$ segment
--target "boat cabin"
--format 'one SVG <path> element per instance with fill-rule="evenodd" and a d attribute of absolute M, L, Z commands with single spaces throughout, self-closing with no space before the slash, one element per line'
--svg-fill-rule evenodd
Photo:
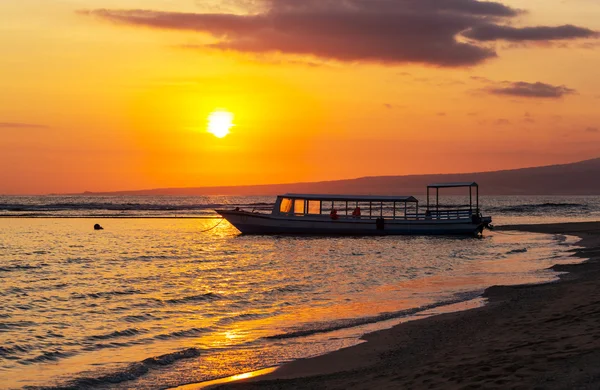
<path fill-rule="evenodd" d="M 388 220 L 444 220 L 469 219 L 479 214 L 479 197 L 478 184 L 473 182 L 438 183 L 427 186 L 427 201 L 425 210 L 419 208 L 419 200 L 412 196 L 335 195 L 327 194 L 287 194 L 278 196 L 272 211 L 273 215 L 292 217 L 317 217 L 321 216 L 336 219 L 377 219 L 382 218 Z M 469 188 L 469 204 L 445 205 L 440 202 L 440 189 L 461 188 Z M 435 192 L 435 204 L 432 199 Z"/>
<path fill-rule="evenodd" d="M 383 218 L 390 219 L 404 219 L 412 216 L 413 218 L 418 214 L 419 202 L 414 196 L 372 196 L 338 195 L 296 194 L 285 194 L 278 197 L 274 206 L 272 214 L 284 216 L 322 216 L 338 218 L 369 219 Z"/>

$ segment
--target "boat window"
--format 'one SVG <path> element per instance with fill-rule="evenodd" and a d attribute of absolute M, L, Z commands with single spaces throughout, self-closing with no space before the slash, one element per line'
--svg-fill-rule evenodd
<path fill-rule="evenodd" d="M 308 214 L 317 214 L 317 215 L 321 213 L 321 202 L 317 200 L 312 200 L 308 201 Z"/>
<path fill-rule="evenodd" d="M 333 208 L 337 210 L 338 215 L 348 215 L 346 207 L 346 203 L 348 202 L 342 201 L 335 201 L 333 204 Z"/>
<path fill-rule="evenodd" d="M 305 212 L 305 201 L 302 199 L 295 199 L 294 202 L 294 213 L 297 214 L 304 214 Z"/>
<path fill-rule="evenodd" d="M 322 207 L 321 214 L 325 215 L 329 215 L 331 211 L 333 202 L 329 201 L 322 201 Z"/>
<path fill-rule="evenodd" d="M 291 199 L 287 198 L 283 198 L 280 205 L 280 212 L 283 213 L 287 213 L 291 212 L 292 204 L 292 203 Z"/>

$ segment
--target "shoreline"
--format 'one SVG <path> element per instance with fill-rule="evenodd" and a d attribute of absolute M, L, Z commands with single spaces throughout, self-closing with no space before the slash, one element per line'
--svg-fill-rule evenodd
<path fill-rule="evenodd" d="M 549 267 L 560 274 L 559 281 L 533 285 L 491 286 L 485 290 L 483 297 L 488 299 L 488 304 L 482 307 L 463 311 L 442 314 L 397 325 L 392 328 L 369 333 L 361 338 L 367 342 L 319 356 L 290 362 L 265 375 L 252 376 L 248 379 L 217 385 L 216 388 L 250 389 L 347 388 L 466 388 L 493 387 L 540 388 L 597 388 L 600 384 L 600 221 L 531 225 L 509 225 L 498 227 L 499 231 L 509 230 L 553 234 L 573 235 L 582 239 L 576 245 L 582 249 L 571 249 L 573 256 L 588 259 L 581 263 Z M 209 383 L 197 383 L 184 386 L 189 389 L 203 387 Z"/>

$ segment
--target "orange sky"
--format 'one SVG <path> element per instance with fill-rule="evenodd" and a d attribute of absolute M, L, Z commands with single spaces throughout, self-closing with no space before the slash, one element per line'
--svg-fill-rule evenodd
<path fill-rule="evenodd" d="M 122 0 L 0 1 L 0 194 L 48 193 L 312 181 L 380 175 L 482 171 L 576 161 L 600 156 L 600 38 L 600 2 L 588 0 L 514 0 L 483 4 L 475 0 L 460 0 L 450 3 L 440 0 L 258 0 Z M 217 108 L 233 113 L 235 125 L 228 136 L 220 139 L 207 132 L 207 117 Z"/>

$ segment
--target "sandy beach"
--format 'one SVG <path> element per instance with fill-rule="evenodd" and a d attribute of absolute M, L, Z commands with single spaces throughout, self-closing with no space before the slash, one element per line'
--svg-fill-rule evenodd
<path fill-rule="evenodd" d="M 556 271 L 564 272 L 559 282 L 539 285 L 513 286 L 494 286 L 487 289 L 484 295 L 490 302 L 486 306 L 466 311 L 439 315 L 402 324 L 390 329 L 364 335 L 365 343 L 313 358 L 294 361 L 281 367 L 272 373 L 249 380 L 220 386 L 237 389 L 260 388 L 326 388 L 330 389 L 363 388 L 425 388 L 464 389 L 492 388 L 545 389 L 594 389 L 600 387 L 600 222 L 503 226 L 502 231 L 527 231 L 554 234 L 575 235 L 583 239 L 577 245 L 582 248 L 573 250 L 575 256 L 590 259 L 580 264 L 555 266 Z"/>

